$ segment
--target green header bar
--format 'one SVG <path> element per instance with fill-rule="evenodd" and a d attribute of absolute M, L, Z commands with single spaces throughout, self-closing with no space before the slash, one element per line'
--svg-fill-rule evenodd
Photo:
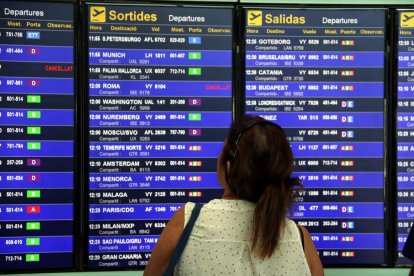
<path fill-rule="evenodd" d="M 234 0 L 213 0 L 209 1 L 205 0 L 181 0 L 178 2 L 184 2 L 182 3 L 189 2 L 196 2 L 201 3 L 205 2 L 214 3 L 236 3 L 240 1 Z M 164 2 L 176 2 L 178 1 L 172 0 L 162 0 L 161 3 Z"/>

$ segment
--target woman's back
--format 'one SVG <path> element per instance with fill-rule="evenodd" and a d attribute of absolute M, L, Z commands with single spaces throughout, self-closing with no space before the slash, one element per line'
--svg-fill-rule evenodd
<path fill-rule="evenodd" d="M 175 271 L 179 275 L 217 275 L 221 274 L 228 275 L 311 275 L 303 250 L 300 235 L 296 225 L 293 221 L 288 220 L 278 247 L 270 258 L 262 260 L 256 257 L 251 250 L 252 224 L 255 204 L 242 200 L 230 200 L 219 199 L 211 201 L 203 207 L 192 231 L 188 242 Z M 185 222 L 186 224 L 194 206 L 193 202 L 185 205 Z"/>
<path fill-rule="evenodd" d="M 304 251 L 302 246 L 299 230 L 294 222 L 286 218 L 286 212 L 294 201 L 294 190 L 303 186 L 298 178 L 292 177 L 293 161 L 292 151 L 285 133 L 281 127 L 258 116 L 246 116 L 233 123 L 217 162 L 217 178 L 224 189 L 222 199 L 211 201 L 202 208 L 180 260 L 175 266 L 177 274 L 188 275 L 292 275 L 306 276 L 311 273 L 315 276 L 323 275 L 323 267 L 308 231 L 301 227 L 304 238 Z M 145 271 L 145 275 L 159 275 L 164 271 L 177 245 L 180 236 L 195 204 L 189 203 L 177 211 L 167 225 L 160 237 Z"/>

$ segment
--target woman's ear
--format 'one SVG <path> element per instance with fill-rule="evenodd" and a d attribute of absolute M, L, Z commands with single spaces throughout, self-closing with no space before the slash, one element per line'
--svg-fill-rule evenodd
<path fill-rule="evenodd" d="M 229 174 L 231 169 L 231 165 L 230 161 L 227 161 L 226 164 L 226 170 L 227 174 Z"/>

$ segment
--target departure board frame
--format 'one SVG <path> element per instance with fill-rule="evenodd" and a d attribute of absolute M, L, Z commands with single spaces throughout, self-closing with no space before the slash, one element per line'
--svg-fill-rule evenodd
<path fill-rule="evenodd" d="M 414 43 L 414 21 L 411 16 L 414 15 L 414 7 L 408 7 L 395 9 L 394 19 L 394 42 L 393 47 L 394 61 L 393 65 L 394 71 L 394 106 L 393 121 L 395 125 L 393 129 L 395 142 L 395 166 L 394 185 L 389 187 L 394 191 L 395 202 L 392 205 L 394 208 L 393 214 L 394 220 L 393 228 L 394 232 L 393 248 L 394 258 L 393 260 L 396 266 L 413 265 L 413 262 L 403 256 L 401 252 L 409 232 L 413 224 L 413 212 L 414 208 L 413 201 L 414 197 L 413 165 L 412 144 L 414 135 L 412 130 L 413 98 L 414 81 L 413 77 Z"/>
<path fill-rule="evenodd" d="M 227 106 L 225 110 L 230 112 L 228 114 L 229 117 L 223 117 L 222 122 L 217 124 L 223 124 L 223 126 L 217 127 L 213 125 L 209 127 L 209 124 L 211 124 L 211 119 L 206 116 L 207 122 L 210 120 L 210 123 L 206 123 L 204 127 L 200 127 L 200 133 L 202 132 L 203 135 L 197 133 L 198 130 L 193 130 L 193 134 L 190 133 L 190 130 L 195 127 L 189 127 L 184 123 L 181 128 L 187 128 L 188 132 L 186 135 L 190 137 L 194 135 L 200 138 L 195 137 L 187 141 L 199 141 L 199 142 L 205 141 L 203 139 L 207 139 L 206 141 L 210 141 L 209 139 L 213 142 L 212 145 L 217 142 L 221 144 L 224 142 L 224 139 L 226 137 L 228 130 L 235 115 L 234 106 L 236 105 L 234 104 L 235 91 L 234 84 L 236 78 L 234 63 L 236 59 L 236 51 L 235 51 L 235 36 L 232 32 L 227 35 L 230 36 L 229 40 L 226 37 L 224 41 L 225 41 L 217 45 L 221 45 L 216 48 L 212 48 L 212 38 L 208 38 L 207 27 L 211 24 L 211 16 L 214 13 L 216 15 L 218 13 L 223 15 L 226 14 L 226 17 L 223 17 L 218 22 L 222 23 L 215 23 L 218 27 L 221 24 L 223 29 L 222 30 L 226 29 L 225 25 L 234 32 L 235 28 L 235 13 L 236 13 L 234 6 L 227 4 L 226 5 L 220 5 L 219 3 L 211 4 L 211 5 L 205 5 L 186 4 L 185 5 L 171 4 L 171 3 L 123 3 L 84 2 L 82 3 L 82 14 L 85 15 L 83 19 L 83 26 L 85 31 L 83 35 L 83 41 L 85 44 L 83 49 L 86 49 L 83 56 L 85 60 L 84 59 L 83 65 L 85 69 L 84 71 L 83 77 L 86 82 L 83 85 L 85 91 L 83 99 L 85 105 L 84 111 L 85 111 L 84 124 L 85 125 L 85 131 L 83 136 L 85 143 L 83 148 L 86 160 L 91 160 L 91 156 L 89 154 L 91 154 L 91 148 L 88 146 L 92 144 L 90 138 L 91 136 L 88 130 L 94 128 L 90 125 L 90 118 L 88 118 L 87 114 L 90 114 L 90 112 L 96 112 L 90 108 L 93 104 L 96 108 L 96 101 L 91 103 L 91 95 L 87 92 L 90 91 L 89 81 L 89 75 L 91 72 L 89 72 L 88 68 L 93 67 L 93 64 L 90 67 L 89 60 L 92 59 L 97 58 L 93 56 L 91 57 L 88 52 L 90 52 L 88 45 L 89 44 L 89 24 L 91 24 L 86 14 L 89 13 L 89 7 L 98 6 L 106 7 L 107 12 L 111 7 L 114 11 L 117 7 L 126 7 L 125 9 L 129 8 L 141 8 L 141 9 L 137 9 L 137 13 L 140 13 L 142 9 L 145 13 L 151 14 L 150 9 L 152 12 L 157 13 L 153 11 L 160 10 L 160 13 L 163 16 L 166 14 L 167 9 L 172 9 L 170 14 L 175 14 L 176 11 L 177 14 L 186 13 L 186 12 L 192 16 L 198 17 L 197 16 L 203 17 L 203 13 L 206 16 L 206 26 L 199 25 L 203 30 L 201 34 L 201 30 L 189 30 L 191 26 L 182 25 L 184 29 L 188 27 L 188 31 L 184 31 L 189 33 L 180 33 L 178 35 L 184 35 L 188 36 L 188 42 L 186 37 L 186 43 L 191 44 L 205 44 L 205 46 L 201 46 L 198 54 L 196 52 L 194 57 L 194 54 L 190 54 L 190 52 L 184 55 L 191 61 L 191 59 L 200 59 L 202 55 L 205 60 L 202 64 L 205 63 L 205 65 L 200 65 L 201 68 L 200 70 L 205 70 L 207 76 L 211 76 L 205 79 L 200 79 L 200 85 L 203 84 L 204 88 L 200 89 L 200 87 L 194 87 L 190 89 L 194 90 L 194 96 L 188 98 L 192 92 L 187 92 L 182 94 L 182 92 L 177 92 L 178 100 L 179 97 L 184 98 L 187 97 L 186 104 L 190 107 L 193 105 L 199 105 L 197 99 L 194 99 L 193 104 L 190 104 L 190 100 L 194 98 L 200 98 L 200 104 L 202 100 L 202 108 L 200 109 L 200 115 L 196 115 L 196 117 L 192 119 L 188 117 L 190 121 L 194 119 L 199 121 L 200 117 L 197 118 L 197 116 L 202 116 L 204 118 L 205 115 L 209 113 L 213 114 L 222 112 L 217 112 L 219 109 L 224 111 L 223 104 Z M 220 148 L 217 148 L 212 151 L 210 146 L 210 150 L 208 150 L 208 146 L 205 145 L 193 147 L 185 140 L 184 136 L 180 138 L 176 141 L 174 140 L 165 140 L 166 138 L 159 140 L 160 138 L 153 140 L 155 143 L 158 141 L 163 142 L 164 140 L 168 143 L 181 142 L 183 145 L 186 144 L 187 150 L 191 151 L 204 150 L 205 147 L 209 152 L 218 151 L 214 154 L 214 158 L 211 158 L 211 161 L 214 159 L 214 162 L 211 162 L 207 160 L 210 159 L 210 157 L 206 159 L 206 158 L 203 159 L 203 157 L 199 158 L 200 160 L 207 160 L 208 162 L 205 162 L 211 168 L 207 171 L 205 169 L 199 171 L 204 173 L 199 174 L 204 176 L 198 176 L 199 177 L 192 176 L 189 170 L 183 170 L 182 173 L 186 178 L 185 182 L 190 181 L 189 183 L 184 183 L 182 189 L 183 191 L 179 191 L 180 186 L 175 187 L 175 188 L 179 194 L 176 195 L 183 196 L 183 191 L 186 191 L 185 197 L 192 197 L 193 199 L 189 198 L 183 202 L 193 201 L 193 202 L 207 202 L 209 199 L 221 197 L 222 189 L 220 186 L 219 189 L 216 188 L 207 188 L 208 186 L 205 186 L 207 182 L 204 183 L 204 179 L 209 179 L 214 181 L 218 181 L 213 179 L 216 179 L 216 161 Z M 96 259 L 92 260 L 90 259 L 90 256 L 95 257 L 97 254 L 90 254 L 88 249 L 91 244 L 96 247 L 93 243 L 88 242 L 89 239 L 89 231 L 91 231 L 88 224 L 90 220 L 90 212 L 89 213 L 90 199 L 89 186 L 88 183 L 90 183 L 89 176 L 90 170 L 87 169 L 85 170 L 84 180 L 86 184 L 85 184 L 85 195 L 84 195 L 85 206 L 87 207 L 84 210 L 84 226 L 85 239 L 83 243 L 85 250 L 83 261 L 84 262 L 83 266 L 86 270 L 143 269 L 144 267 L 143 264 L 138 264 L 136 260 L 133 259 L 128 261 L 128 266 L 126 264 L 127 261 L 124 260 L 120 260 L 125 262 L 125 265 L 114 266 L 101 266 L 90 265 L 94 263 L 92 261 L 96 261 Z M 209 73 L 208 69 L 203 69 L 203 66 L 218 66 L 218 65 L 208 65 L 208 63 L 214 64 L 210 62 L 218 62 L 217 64 L 223 64 L 219 66 L 223 66 L 223 70 L 226 68 L 229 68 L 225 70 L 230 70 L 223 74 L 222 73 L 218 73 L 223 76 L 215 80 L 210 78 L 215 74 L 218 76 L 217 73 L 211 74 L 212 72 Z M 171 63 L 171 58 L 181 58 L 185 56 L 181 56 L 183 54 L 178 52 L 191 51 L 191 46 L 184 46 L 180 51 L 180 48 L 177 48 L 176 54 L 168 52 L 169 48 L 165 47 L 165 50 L 168 55 L 165 57 L 166 68 L 168 68 L 169 61 Z M 204 164 L 204 161 L 194 162 L 189 160 L 192 158 L 195 159 L 195 157 L 188 158 L 189 155 L 183 155 L 184 158 L 181 158 L 182 160 L 187 160 L 188 164 L 186 166 L 202 166 L 202 163 Z M 208 97 L 213 97 L 211 99 L 219 95 L 222 94 L 223 100 L 217 101 L 215 102 L 215 107 L 217 111 L 214 111 L 214 109 L 211 109 L 212 107 L 211 103 L 213 102 L 209 101 Z M 191 186 L 187 186 L 192 181 L 203 181 L 198 183 L 204 183 L 200 185 L 199 192 L 197 192 L 197 188 L 193 188 L 193 191 L 191 191 Z M 166 169 L 165 174 L 167 177 L 174 178 L 171 183 L 174 183 L 174 181 L 183 181 L 182 176 L 179 176 L 176 178 L 176 176 L 169 176 L 170 173 Z M 216 51 L 218 55 L 216 56 L 215 61 L 213 61 L 211 54 L 209 56 L 208 51 Z M 176 110 L 176 112 L 182 112 L 180 110 L 184 111 L 179 105 L 177 109 L 171 109 L 171 107 L 165 111 L 173 111 Z M 110 258 L 108 256 L 111 255 L 111 252 L 102 252 L 105 258 Z M 154 51 L 160 52 L 163 49 L 158 46 L 154 46 Z M 148 221 L 142 221 L 143 225 L 138 227 L 143 227 L 144 224 L 143 222 L 151 222 L 151 218 L 141 218 Z M 182 104 L 182 99 L 178 102 L 173 98 L 177 96 L 171 96 L 174 103 Z M 148 57 L 153 65 L 157 66 L 157 60 L 151 60 L 151 57 Z M 187 72 L 190 76 L 194 73 L 197 74 L 202 73 L 197 71 L 190 73 L 190 70 Z M 125 238 L 126 234 L 126 230 L 120 230 L 124 236 L 119 238 Z M 141 132 L 142 129 L 144 129 L 143 126 L 138 126 L 135 128 Z M 177 164 L 184 161 L 179 161 L 177 158 L 171 158 L 172 162 L 177 162 L 173 160 L 178 160 Z M 190 66 L 185 64 L 191 64 L 185 61 L 181 67 Z M 154 126 L 149 126 L 148 129 L 155 128 L 158 129 L 161 127 Z M 138 47 L 136 49 L 137 52 L 145 50 L 145 48 L 142 49 Z M 202 187 L 206 187 L 207 189 L 211 189 L 212 195 L 206 189 L 203 190 Z M 168 36 L 174 35 L 165 33 L 167 38 L 167 41 L 172 42 L 168 39 Z M 117 254 L 118 252 L 114 252 L 112 255 L 118 256 L 119 255 L 122 255 L 120 251 L 120 254 Z M 172 185 L 170 184 L 162 190 L 166 190 L 171 189 L 167 187 Z M 175 125 L 173 123 L 172 130 L 175 133 Z M 95 197 L 98 190 L 95 189 L 93 192 Z M 91 47 L 94 48 L 95 53 L 99 46 Z M 213 164 L 214 163 L 214 172 L 210 170 L 211 169 Z M 144 250 L 140 250 L 130 253 L 138 253 Z M 103 263 L 108 262 L 108 259 L 104 260 L 101 259 Z M 155 108 L 150 110 L 150 113 L 152 110 L 156 111 L 160 109 Z M 216 70 L 217 72 L 224 72 L 222 69 Z M 97 236 L 94 234 L 94 241 L 96 241 Z M 194 175 L 197 169 L 194 169 L 192 175 Z M 191 31 L 197 32 L 193 36 Z M 128 50 L 123 48 L 117 48 L 120 50 Z M 223 78 L 225 75 L 227 75 L 225 82 Z M 229 84 L 225 84 L 227 82 L 227 78 L 230 81 Z M 121 94 L 122 97 L 117 98 L 125 98 L 125 95 Z M 177 81 L 180 81 L 182 77 L 177 78 Z M 190 112 L 197 109 L 188 109 Z M 126 25 L 132 26 L 132 23 L 122 25 Z M 164 33 L 160 32 L 159 36 L 162 36 Z M 90 79 L 91 81 L 97 81 L 93 78 Z M 212 85 L 212 82 L 216 82 L 216 85 Z M 137 263 L 129 266 L 129 263 Z M 226 60 L 229 60 L 230 57 L 231 62 L 229 63 Z M 156 97 L 157 93 L 154 93 L 154 96 L 151 97 Z M 96 133 L 93 134 L 95 135 L 94 139 L 96 141 Z M 157 160 L 156 154 L 153 159 Z M 224 52 L 231 51 L 224 55 Z M 224 95 L 229 95 L 228 99 Z M 86 163 L 86 167 L 91 164 Z M 137 228 L 138 226 L 135 226 L 137 230 L 142 228 Z M 132 53 L 126 53 L 127 56 Z M 177 173 L 180 173 L 180 170 L 177 170 Z M 110 205 L 116 207 L 116 204 Z M 137 144 L 143 143 L 139 141 Z M 228 45 L 223 48 L 223 45 Z M 103 52 L 100 52 L 101 55 L 103 55 Z M 91 88 L 96 90 L 96 87 Z M 224 127 L 223 122 L 226 122 Z M 154 173 L 159 173 L 155 170 Z M 96 198 L 91 198 L 96 201 Z M 165 201 L 166 204 L 170 201 Z M 229 22 L 224 24 L 223 22 Z M 171 23 L 173 27 L 174 23 Z M 214 24 L 211 27 L 214 28 Z M 176 29 L 178 32 L 182 32 Z M 170 89 L 172 91 L 172 85 Z M 121 91 L 120 93 L 126 93 Z M 125 142 L 123 138 L 122 142 Z M 164 201 L 160 201 L 161 204 Z M 153 206 L 148 208 L 154 208 Z M 102 236 L 102 240 L 105 236 Z M 181 131 L 179 134 L 182 135 Z M 148 189 L 150 192 L 151 188 Z M 116 11 L 121 13 L 121 11 Z M 172 103 L 171 100 L 169 104 Z M 172 134 L 167 134 L 167 136 Z M 145 233 L 140 235 L 145 235 Z M 145 31 L 142 33 L 145 34 Z M 136 158 L 137 161 L 139 158 Z M 171 193 L 168 195 L 171 196 Z M 154 201 L 155 204 L 157 201 Z M 172 20 L 176 20 L 174 18 Z M 163 30 L 161 26 L 161 30 Z M 203 92 L 205 88 L 205 92 Z M 200 143 L 200 145 L 204 143 Z M 204 156 L 206 156 L 204 152 Z M 155 192 L 157 188 L 155 188 Z M 175 193 L 173 190 L 171 191 Z M 118 223 L 120 219 L 118 219 Z M 173 145 L 174 148 L 176 147 Z M 163 194 L 160 194 L 162 196 Z M 139 218 L 136 218 L 138 220 Z M 144 254 L 141 255 L 144 256 Z"/>
<path fill-rule="evenodd" d="M 384 144 L 384 151 L 385 155 L 384 162 L 385 181 L 384 190 L 384 204 L 385 242 L 384 246 L 386 263 L 387 267 L 393 266 L 395 257 L 394 252 L 394 244 L 395 228 L 388 229 L 386 225 L 394 225 L 395 219 L 394 213 L 396 208 L 394 203 L 396 197 L 395 190 L 390 187 L 395 180 L 396 170 L 391 164 L 396 164 L 394 163 L 396 153 L 395 144 L 395 121 L 391 119 L 394 118 L 395 106 L 394 77 L 395 73 L 394 64 L 395 58 L 393 40 L 395 37 L 395 33 L 393 27 L 395 20 L 393 9 L 387 9 L 386 14 L 385 40 L 386 44 L 384 69 L 385 77 L 384 75 L 385 88 L 384 95 L 385 99 L 384 114 L 384 131 L 385 135 Z"/>
<path fill-rule="evenodd" d="M 387 45 L 389 45 L 389 18 L 388 20 L 389 9 L 388 9 L 381 6 L 370 8 L 384 14 L 383 32 L 383 62 L 382 87 L 383 91 L 382 100 L 382 121 L 382 126 L 383 130 L 382 139 L 383 162 L 382 169 L 383 173 L 382 190 L 384 195 L 381 202 L 383 202 L 382 223 L 381 223 L 383 230 L 382 229 L 384 247 L 383 248 L 383 260 L 378 263 L 367 263 L 363 262 L 359 263 L 346 263 L 340 262 L 324 263 L 325 267 L 368 267 L 389 266 L 391 263 L 393 253 L 386 250 L 391 240 L 390 232 L 387 226 L 389 221 L 388 209 L 390 200 L 388 196 L 389 190 L 388 191 L 389 174 L 391 169 L 388 165 L 390 154 L 393 151 L 385 146 L 389 143 L 389 122 L 387 117 L 389 110 L 388 105 L 390 102 L 392 91 L 390 91 L 390 74 L 388 70 L 388 67 L 390 55 Z M 278 11 L 285 11 L 287 15 L 291 11 L 337 11 L 338 13 L 350 11 L 368 11 L 369 7 L 342 7 L 338 5 L 334 7 L 318 6 L 311 5 L 303 7 L 295 7 L 292 5 L 279 5 L 275 6 L 261 5 L 250 6 L 244 5 L 240 7 L 241 27 L 240 29 L 243 30 L 243 34 L 241 38 L 241 51 L 244 56 L 242 57 L 244 65 L 247 64 L 246 57 L 246 43 L 245 38 L 247 25 L 243 23 L 246 22 L 246 10 L 253 10 L 262 11 L 264 16 L 265 12 Z M 244 73 L 248 68 L 242 65 L 240 75 L 242 79 L 241 83 L 245 85 L 242 94 L 246 97 L 246 74 Z M 247 98 L 244 98 L 244 111 L 246 114 L 250 114 L 246 108 L 246 104 Z M 349 254 L 350 258 L 354 253 L 350 252 L 344 252 L 341 254 Z M 287 37 L 280 36 L 281 37 L 274 37 L 281 40 Z M 315 228 L 312 227 L 308 230 L 312 233 Z M 343 203 L 343 202 L 335 200 L 333 203 Z M 280 17 L 274 20 L 286 20 Z M 305 26 L 303 28 L 311 29 L 313 27 Z M 279 84 L 283 85 L 282 81 L 274 84 Z M 349 196 L 348 192 L 344 191 L 345 195 Z M 336 14 L 331 16 L 333 17 L 340 16 Z M 353 192 L 350 190 L 351 196 L 353 196 Z M 281 125 L 283 126 L 283 121 L 280 121 Z M 300 99 L 296 97 L 290 99 Z M 307 189 L 305 180 L 305 190 Z M 295 18 L 294 12 L 291 13 L 294 14 L 293 18 Z M 312 35 L 308 38 L 312 39 Z M 323 58 L 321 54 L 319 58 Z M 315 63 L 312 67 L 316 67 Z M 254 98 L 250 98 L 253 102 Z M 341 237 L 346 239 L 349 237 Z M 281 68 L 288 68 L 286 67 L 278 67 Z M 335 68 L 327 66 L 330 68 L 335 69 Z M 307 70 L 307 67 L 302 68 Z M 262 37 L 259 35 L 258 39 Z M 269 100 L 273 99 L 271 96 Z M 278 69 L 277 67 L 273 69 Z M 353 239 L 353 237 L 348 238 Z"/>
<path fill-rule="evenodd" d="M 70 172 L 73 178 L 71 186 L 71 217 L 70 221 L 71 227 L 67 227 L 70 225 L 60 225 L 68 229 L 64 231 L 70 231 L 72 242 L 67 244 L 71 246 L 71 260 L 69 263 L 66 256 L 64 262 L 65 260 L 66 265 L 61 265 L 57 260 L 50 260 L 47 262 L 51 265 L 33 266 L 18 265 L 12 268 L 5 269 L 1 266 L 0 272 L 9 273 L 28 273 L 39 272 L 39 270 L 47 272 L 55 272 L 74 271 L 79 269 L 80 260 L 79 256 L 81 252 L 81 243 L 80 241 L 82 228 L 81 227 L 81 214 L 80 205 L 82 200 L 81 197 L 75 195 L 82 194 L 81 186 L 78 180 L 80 171 L 79 161 L 81 157 L 79 154 L 79 148 L 81 144 L 81 140 L 79 135 L 79 131 L 81 127 L 79 111 L 77 107 L 79 105 L 78 86 L 79 73 L 77 70 L 77 64 L 79 48 L 77 42 L 77 36 L 79 27 L 76 23 L 78 18 L 78 6 L 75 0 L 29 0 L 16 2 L 10 1 L 1 2 L 1 6 L 7 2 L 19 6 L 26 3 L 32 8 L 36 9 L 39 6 L 38 12 L 42 13 L 42 8 L 47 8 L 51 4 L 62 8 L 70 6 L 72 13 L 71 17 L 72 31 L 73 34 L 71 43 L 72 51 L 72 69 L 69 71 L 72 71 L 72 82 L 67 82 L 68 87 L 72 88 L 71 93 L 72 101 L 64 103 L 67 105 L 71 105 L 70 109 L 73 111 L 72 121 L 72 125 L 68 125 L 72 128 L 71 134 L 66 130 L 56 135 L 57 140 L 61 140 L 68 135 L 73 143 L 72 150 L 72 158 L 71 165 L 73 168 Z M 59 244 L 57 240 L 53 242 L 42 242 L 42 237 L 55 235 L 59 229 L 52 225 L 43 225 L 42 221 L 46 221 L 48 219 L 43 218 L 34 223 L 32 223 L 34 227 L 33 230 L 40 230 L 44 229 L 49 234 L 45 235 L 36 235 L 33 231 L 29 243 L 26 237 L 25 245 L 39 245 L 43 244 L 52 247 Z M 43 94 L 53 94 L 53 88 L 56 84 L 47 82 L 46 86 L 49 87 L 43 93 L 41 88 L 31 94 L 36 94 L 41 95 L 33 98 L 31 100 L 27 99 L 27 103 L 43 103 Z M 36 19 L 32 20 L 33 25 L 27 25 L 25 30 L 39 28 L 40 38 L 35 34 L 29 38 L 34 39 L 42 39 L 42 30 L 46 30 L 45 23 L 40 22 L 36 23 Z M 34 250 L 32 256 L 28 256 L 26 255 L 25 261 L 33 262 L 34 265 L 37 262 L 42 262 L 42 253 L 38 254 Z M 42 188 L 35 190 L 30 190 L 31 194 L 30 198 L 37 198 L 41 199 L 43 196 Z M 27 132 L 27 134 L 41 134 L 43 138 L 47 134 L 40 123 L 40 127 L 33 127 L 34 132 L 32 133 Z M 57 176 L 46 177 L 47 187 L 44 189 L 53 189 L 53 185 L 50 184 L 53 178 L 55 182 L 60 178 Z M 48 45 L 40 44 L 38 50 L 34 49 L 31 53 L 35 55 L 42 54 L 42 51 L 40 47 L 44 46 L 48 47 Z M 38 202 L 39 208 L 33 205 L 32 211 L 42 213 L 42 202 Z M 69 186 L 68 177 L 64 177 L 62 182 L 67 183 L 56 186 L 61 188 Z M 40 174 L 33 177 L 31 181 L 44 181 Z M 46 101 L 49 106 L 53 106 L 51 100 L 47 99 Z M 42 86 L 42 79 L 38 82 L 36 82 L 36 86 Z M 53 63 L 53 61 L 42 60 L 37 62 Z M 42 142 L 44 138 L 40 139 L 39 148 L 43 148 Z M 64 66 L 61 68 L 55 70 L 63 72 Z M 32 44 L 20 44 L 16 46 L 24 46 Z M 52 30 L 53 26 L 53 22 L 52 25 L 47 27 Z M 18 52 L 17 47 L 15 53 L 22 54 L 22 52 Z M 58 104 L 57 110 L 63 104 Z M 29 189 L 26 196 L 29 198 Z M 45 70 L 55 71 L 51 68 Z M 27 39 L 29 34 L 24 34 Z M 28 229 L 26 224 L 23 229 Z M 17 16 L 14 20 L 20 20 Z M 57 198 L 62 198 L 62 196 L 57 196 Z M 54 254 L 59 252 L 49 252 Z M 55 19 L 45 19 L 48 20 L 57 20 Z M 60 46 L 69 46 L 65 44 Z M 60 56 L 64 59 L 64 55 Z M 23 77 L 27 78 L 30 76 L 25 76 Z M 28 21 L 29 19 L 22 19 Z M 19 27 L 17 25 L 12 27 Z M 37 45 L 35 42 L 33 45 Z M 67 94 L 65 91 L 63 94 Z M 35 52 L 39 50 L 40 52 Z M 56 54 L 54 58 L 56 59 Z M 50 134 L 50 129 L 48 129 Z"/>

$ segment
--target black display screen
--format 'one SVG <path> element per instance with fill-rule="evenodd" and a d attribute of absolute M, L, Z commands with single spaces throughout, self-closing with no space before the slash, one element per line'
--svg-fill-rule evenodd
<path fill-rule="evenodd" d="M 397 42 L 398 60 L 398 76 L 397 81 L 398 87 L 397 116 L 396 120 L 397 128 L 397 192 L 398 203 L 397 210 L 398 215 L 397 226 L 397 253 L 397 264 L 410 264 L 412 262 L 405 258 L 401 253 L 414 219 L 414 149 L 413 145 L 414 137 L 414 42 L 414 10 L 397 10 L 398 38 Z"/>
<path fill-rule="evenodd" d="M 323 264 L 385 264 L 384 209 L 384 80 L 385 10 L 285 9 L 250 9 L 244 9 L 245 22 L 244 35 L 245 78 L 245 113 L 259 115 L 284 127 L 289 138 L 295 159 L 295 173 L 303 182 L 306 190 L 297 194 L 297 201 L 290 215 L 298 223 L 307 227 L 318 250 Z"/>
<path fill-rule="evenodd" d="M 74 15 L 74 5 L 69 3 L 50 3 L 10 1 L 1 1 L 0 7 L 0 179 L 0 270 L 14 270 L 48 268 L 69 268 L 73 266 L 73 215 L 74 163 L 74 35 L 73 27 Z"/>
<path fill-rule="evenodd" d="M 174 212 L 187 201 L 205 202 L 212 198 L 220 197 L 223 192 L 216 179 L 216 160 L 232 120 L 232 32 L 233 12 L 231 8 L 128 5 L 91 5 L 87 5 L 88 22 L 89 142 L 89 209 L 88 268 L 144 267 L 157 240 L 159 235 Z"/>

